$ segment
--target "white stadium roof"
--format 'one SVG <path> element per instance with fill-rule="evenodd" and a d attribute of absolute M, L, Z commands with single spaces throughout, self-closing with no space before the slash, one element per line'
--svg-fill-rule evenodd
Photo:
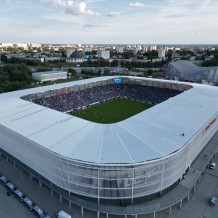
<path fill-rule="evenodd" d="M 41 106 L 21 99 L 20 97 L 28 94 L 42 92 L 53 89 L 57 89 L 66 87 L 115 78 L 116 77 L 102 77 L 87 80 L 83 80 L 67 83 L 7 93 L 0 95 L 0 125 L 4 126 L 38 144 L 62 156 L 78 161 L 96 164 L 133 164 L 140 163 L 168 156 L 178 150 L 194 137 L 194 135 L 214 117 L 218 112 L 218 88 L 206 85 L 188 84 L 194 87 L 149 109 L 118 123 L 110 124 L 99 124 L 88 121 Z M 165 81 L 161 80 L 159 82 L 175 83 L 180 84 L 180 82 Z"/>

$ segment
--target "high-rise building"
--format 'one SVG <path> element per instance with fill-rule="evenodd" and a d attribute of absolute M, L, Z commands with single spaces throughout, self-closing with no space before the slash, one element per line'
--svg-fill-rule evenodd
<path fill-rule="evenodd" d="M 25 49 L 25 50 L 28 49 L 28 45 L 25 43 L 18 43 L 13 45 L 15 46 L 13 47 L 17 47 Z"/>
<path fill-rule="evenodd" d="M 116 47 L 117 54 L 118 53 L 123 53 L 124 48 L 120 46 Z"/>
<path fill-rule="evenodd" d="M 36 43 L 29 44 L 30 47 L 35 48 L 41 48 L 42 46 L 42 45 L 37 43 Z"/>
<path fill-rule="evenodd" d="M 142 46 L 142 52 L 147 52 L 148 51 L 148 47 L 146 46 Z"/>
<path fill-rule="evenodd" d="M 133 51 L 133 54 L 136 55 L 137 55 L 140 50 L 141 50 L 140 47 L 135 47 Z"/>
<path fill-rule="evenodd" d="M 104 50 L 98 49 L 97 54 L 99 58 L 108 59 L 110 59 L 110 51 L 108 50 Z"/>
<path fill-rule="evenodd" d="M 92 52 L 92 48 L 86 47 L 84 48 L 83 49 L 83 54 L 84 56 L 86 52 Z"/>
<path fill-rule="evenodd" d="M 157 46 L 155 45 L 150 45 L 149 47 L 148 45 L 148 50 L 151 50 L 149 51 L 153 50 L 157 50 Z"/>
<path fill-rule="evenodd" d="M 13 47 L 13 43 L 1 43 L 2 47 Z"/>
<path fill-rule="evenodd" d="M 164 58 L 165 56 L 165 49 L 163 48 L 159 48 L 158 51 L 158 57 L 160 58 Z"/>

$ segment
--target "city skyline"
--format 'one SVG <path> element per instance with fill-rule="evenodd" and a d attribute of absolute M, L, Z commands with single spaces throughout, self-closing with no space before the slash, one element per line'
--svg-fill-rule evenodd
<path fill-rule="evenodd" d="M 186 0 L 182 1 L 176 0 L 157 0 L 153 1 L 143 0 L 139 1 L 125 0 L 116 1 L 111 0 L 34 0 L 30 2 L 26 0 L 2 0 L 0 3 L 1 12 L 0 23 L 1 32 L 0 39 L 1 42 L 40 43 L 63 43 L 70 44 L 74 43 L 89 44 L 143 44 L 147 43 L 152 44 L 217 44 L 217 39 L 218 31 L 216 25 L 218 18 L 216 11 L 218 4 L 215 0 Z"/>

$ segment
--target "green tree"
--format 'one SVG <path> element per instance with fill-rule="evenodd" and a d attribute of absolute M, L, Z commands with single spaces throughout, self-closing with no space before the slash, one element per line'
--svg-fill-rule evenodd
<path fill-rule="evenodd" d="M 46 66 L 39 66 L 41 67 L 37 68 L 36 72 L 40 72 L 51 71 L 52 69 L 52 67 Z"/>
<path fill-rule="evenodd" d="M 129 59 L 129 58 L 134 56 L 132 51 L 127 51 L 122 54 L 123 58 L 128 59 Z"/>
<path fill-rule="evenodd" d="M 119 63 L 118 60 L 113 60 L 111 63 L 111 67 L 117 67 Z"/>
<path fill-rule="evenodd" d="M 8 63 L 8 59 L 6 55 L 4 54 L 2 54 L 1 57 L 1 61 L 5 63 Z"/>
<path fill-rule="evenodd" d="M 68 70 L 68 74 L 71 74 L 71 76 L 75 76 L 77 74 L 75 69 L 69 68 Z"/>
<path fill-rule="evenodd" d="M 28 85 L 32 82 L 32 78 L 30 69 L 24 64 L 18 64 L 10 65 L 12 64 L 7 64 L 1 67 L 0 68 L 0 92 L 14 91 L 15 90 L 20 89 L 27 85 Z"/>
<path fill-rule="evenodd" d="M 109 68 L 105 68 L 104 71 L 105 76 L 106 75 L 110 75 L 110 69 Z"/>

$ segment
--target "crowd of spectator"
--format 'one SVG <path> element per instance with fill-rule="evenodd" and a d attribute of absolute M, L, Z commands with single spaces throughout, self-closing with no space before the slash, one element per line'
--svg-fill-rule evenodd
<path fill-rule="evenodd" d="M 65 112 L 78 110 L 89 106 L 98 103 L 109 100 L 113 98 L 126 98 L 135 100 L 139 100 L 146 103 L 157 104 L 162 102 L 180 93 L 179 91 L 170 89 L 164 89 L 156 87 L 140 85 L 128 84 L 110 84 L 106 85 L 98 86 L 77 91 L 72 91 L 68 93 L 64 93 L 49 97 L 43 98 L 39 98 L 32 101 L 35 103 L 58 111 Z"/>

